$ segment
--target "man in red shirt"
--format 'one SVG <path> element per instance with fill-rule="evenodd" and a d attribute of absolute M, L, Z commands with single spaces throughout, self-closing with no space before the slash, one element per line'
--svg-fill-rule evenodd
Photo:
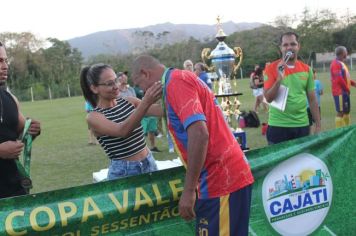
<path fill-rule="evenodd" d="M 179 211 L 182 218 L 189 220 L 196 218 L 196 235 L 219 235 L 223 232 L 230 232 L 226 235 L 248 235 L 248 226 L 251 196 L 251 186 L 254 181 L 249 165 L 245 156 L 224 119 L 222 112 L 214 95 L 207 85 L 192 72 L 165 67 L 156 59 L 146 54 L 135 59 L 132 69 L 132 78 L 134 83 L 144 90 L 148 88 L 153 84 L 162 81 L 163 85 L 163 99 L 167 120 L 168 129 L 173 139 L 178 152 L 187 170 L 185 180 L 184 189 L 179 204 Z"/>
<path fill-rule="evenodd" d="M 336 58 L 332 62 L 330 66 L 331 80 L 332 90 L 332 94 L 334 98 L 335 106 L 337 114 L 335 120 L 336 128 L 349 125 L 350 123 L 350 110 L 351 106 L 350 101 L 350 87 L 352 86 L 356 87 L 356 81 L 351 80 L 350 74 L 347 67 L 345 63 L 344 63 L 347 57 L 347 49 L 343 46 L 338 46 L 335 50 Z"/>

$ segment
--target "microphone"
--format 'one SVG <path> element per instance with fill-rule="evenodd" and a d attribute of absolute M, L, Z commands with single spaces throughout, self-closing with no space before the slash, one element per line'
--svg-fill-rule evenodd
<path fill-rule="evenodd" d="M 293 52 L 291 51 L 287 51 L 285 57 L 284 58 L 284 62 L 287 63 L 290 58 L 293 54 Z"/>
<path fill-rule="evenodd" d="M 288 62 L 290 58 L 293 54 L 293 52 L 291 51 L 287 51 L 283 59 L 284 63 L 284 64 Z M 284 65 L 280 65 L 278 68 L 279 71 L 282 72 L 284 71 Z"/>

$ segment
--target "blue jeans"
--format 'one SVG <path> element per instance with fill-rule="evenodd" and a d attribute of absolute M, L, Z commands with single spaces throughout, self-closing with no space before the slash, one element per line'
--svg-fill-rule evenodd
<path fill-rule="evenodd" d="M 132 161 L 120 160 L 112 159 L 109 168 L 108 175 L 107 179 L 110 180 L 117 179 L 140 174 L 152 172 L 157 170 L 158 169 L 153 156 L 151 152 L 150 151 L 146 158 L 140 161 Z"/>

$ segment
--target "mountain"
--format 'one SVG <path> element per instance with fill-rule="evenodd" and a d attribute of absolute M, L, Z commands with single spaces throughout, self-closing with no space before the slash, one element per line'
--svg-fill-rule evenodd
<path fill-rule="evenodd" d="M 101 54 L 119 54 L 134 52 L 140 53 L 139 52 L 155 47 L 161 47 L 167 44 L 172 44 L 180 41 L 187 40 L 192 37 L 201 41 L 209 41 L 216 37 L 217 29 L 216 25 L 186 24 L 180 24 L 164 23 L 140 28 L 124 29 L 111 30 L 98 32 L 68 40 L 69 44 L 74 48 L 78 48 L 82 53 L 83 57 L 87 58 L 94 55 Z M 252 29 L 262 26 L 263 24 L 255 22 L 253 23 L 235 23 L 230 21 L 222 24 L 223 31 L 228 35 L 229 35 L 235 32 Z"/>

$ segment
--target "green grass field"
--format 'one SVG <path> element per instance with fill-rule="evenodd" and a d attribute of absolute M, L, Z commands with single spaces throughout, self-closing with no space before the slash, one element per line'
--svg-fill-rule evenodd
<path fill-rule="evenodd" d="M 31 171 L 34 187 L 31 192 L 33 193 L 87 184 L 92 182 L 92 173 L 108 166 L 108 160 L 105 155 L 100 146 L 87 145 L 88 135 L 87 125 L 85 121 L 84 99 L 79 97 L 31 102 L 24 102 L 20 105 L 25 116 L 36 118 L 42 122 L 42 134 L 33 144 Z M 334 121 L 335 116 L 334 105 L 331 94 L 329 77 L 329 73 L 319 73 L 318 77 L 324 85 L 324 94 L 322 98 L 321 110 L 322 114 L 322 131 L 329 130 L 335 128 Z M 254 103 L 254 98 L 247 79 L 237 81 L 237 90 L 245 95 L 238 97 L 242 104 L 240 110 L 252 110 Z M 247 144 L 250 149 L 260 148 L 266 146 L 266 137 L 261 135 L 261 128 L 246 128 L 247 138 Z M 157 160 L 173 159 L 177 155 L 168 153 L 168 148 L 166 138 L 157 139 L 158 148 L 164 152 L 153 154 Z M 267 122 L 267 114 L 262 111 L 259 114 L 261 122 Z M 356 108 L 351 111 L 352 123 L 356 123 Z M 356 89 L 353 88 L 351 100 L 353 104 L 356 102 Z M 352 78 L 356 78 L 356 72 L 352 72 Z"/>

